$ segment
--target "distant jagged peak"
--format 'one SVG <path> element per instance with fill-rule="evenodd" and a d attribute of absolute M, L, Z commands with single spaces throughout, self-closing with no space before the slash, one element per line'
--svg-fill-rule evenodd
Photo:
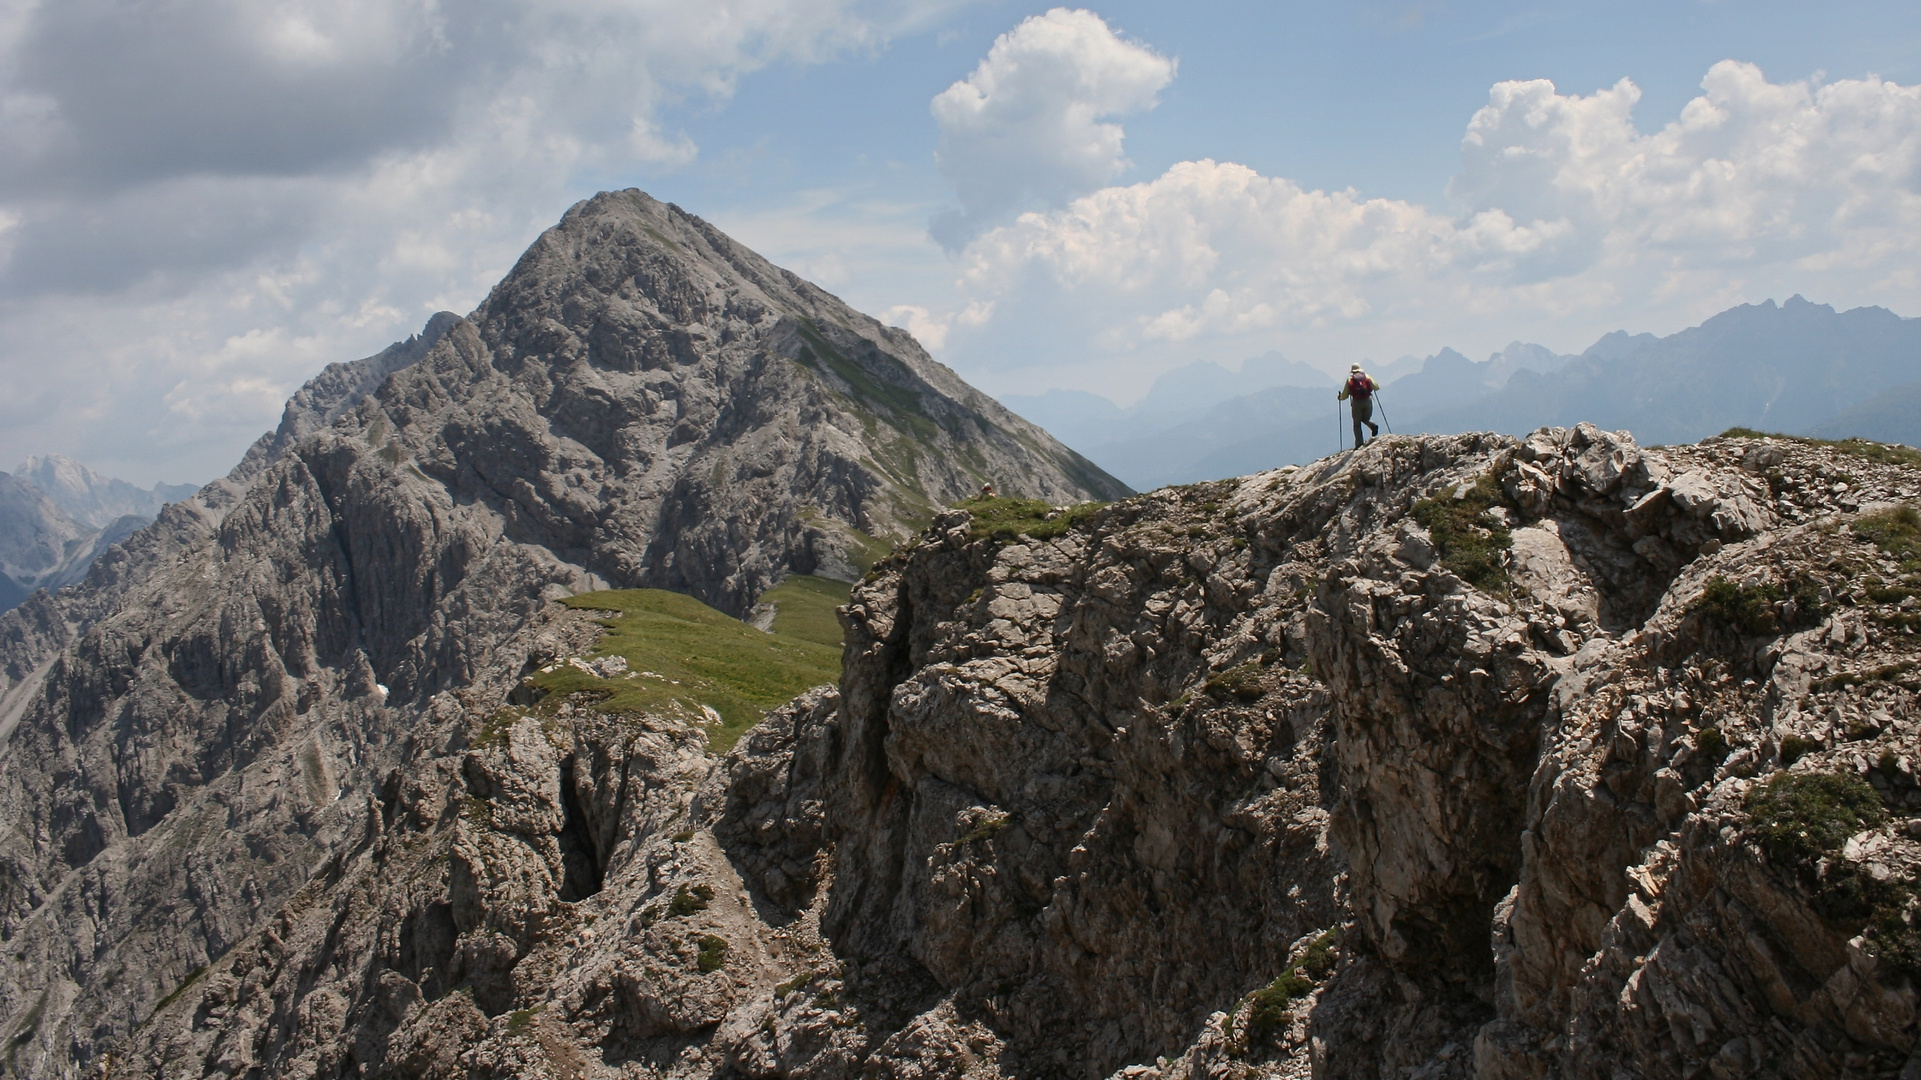
<path fill-rule="evenodd" d="M 15 471 L 15 476 L 35 487 L 76 522 L 90 529 L 103 528 L 126 515 L 151 518 L 170 497 L 178 498 L 179 486 L 157 484 L 151 489 L 143 489 L 125 480 L 105 475 L 66 455 L 54 453 L 29 456 Z"/>
<path fill-rule="evenodd" d="M 1625 330 L 1615 330 L 1604 335 L 1581 354 L 1582 359 L 1615 360 L 1627 357 L 1660 340 L 1651 333 L 1630 334 Z"/>

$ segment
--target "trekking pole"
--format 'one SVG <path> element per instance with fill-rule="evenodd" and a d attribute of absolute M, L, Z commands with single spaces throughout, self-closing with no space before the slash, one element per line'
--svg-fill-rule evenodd
<path fill-rule="evenodd" d="M 1383 424 L 1387 427 L 1389 434 L 1393 434 L 1391 423 L 1385 410 L 1384 399 L 1378 389 L 1375 393 L 1376 401 L 1380 407 L 1383 420 Z"/>
<path fill-rule="evenodd" d="M 1337 397 L 1336 409 L 1337 445 L 1336 454 L 1344 452 L 1346 448 L 1344 435 L 1342 431 L 1340 414 L 1341 410 L 1341 402 Z"/>

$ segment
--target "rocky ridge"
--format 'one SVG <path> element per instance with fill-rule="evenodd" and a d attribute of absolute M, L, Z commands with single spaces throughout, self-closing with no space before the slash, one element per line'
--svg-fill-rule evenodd
<path fill-rule="evenodd" d="M 1585 426 L 1509 436 L 1393 437 L 1311 466 L 1155 493 L 1013 529 L 987 505 L 944 513 L 855 589 L 841 686 L 803 695 L 715 761 L 686 724 L 549 699 L 512 705 L 511 677 L 436 695 L 353 839 L 267 925 L 184 983 L 114 1055 L 112 1074 L 673 1077 L 1588 1077 L 1909 1076 L 1917 1071 L 1915 906 L 1921 860 L 1914 632 L 1921 599 L 1921 478 L 1912 451 L 1738 437 L 1658 450 Z M 556 605 L 512 639 L 497 670 L 586 651 L 595 629 Z"/>
<path fill-rule="evenodd" d="M 739 616 L 788 573 L 855 577 L 872 552 L 990 479 L 1005 489 L 1057 501 L 1118 495 L 1125 489 L 934 362 L 912 341 L 753 254 L 695 217 L 631 191 L 584 201 L 538 241 L 470 319 L 436 319 L 423 337 L 316 379 L 241 465 L 100 556 L 79 586 L 33 597 L 0 620 L 0 913 L 0 1008 L 9 1070 L 43 1077 L 92 1071 L 189 976 L 263 932 L 303 897 L 324 894 L 367 839 L 388 825 L 387 778 L 446 749 L 448 716 L 516 689 L 544 606 L 560 595 L 609 585 L 672 587 Z"/>

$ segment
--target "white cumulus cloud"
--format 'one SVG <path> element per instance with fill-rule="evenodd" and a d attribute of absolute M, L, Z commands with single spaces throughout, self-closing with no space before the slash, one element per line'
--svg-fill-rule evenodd
<path fill-rule="evenodd" d="M 1028 213 L 977 238 L 962 255 L 961 304 L 994 304 L 994 316 L 976 328 L 953 327 L 946 356 L 967 371 L 1055 364 L 1059 383 L 1111 387 L 1117 372 L 1134 384 L 1195 351 L 1229 360 L 1275 348 L 1332 365 L 1364 353 L 1427 352 L 1445 342 L 1492 347 L 1534 329 L 1573 349 L 1614 327 L 1671 330 L 1734 303 L 1799 292 L 1840 305 L 1881 303 L 1910 314 L 1921 310 L 1921 248 L 1910 242 L 1921 228 L 1921 89 L 1876 79 L 1771 83 L 1754 64 L 1716 63 L 1676 120 L 1645 134 L 1632 119 L 1640 92 L 1629 80 L 1588 95 L 1563 94 L 1547 81 L 1500 82 L 1468 123 L 1448 208 L 1309 189 L 1229 162 L 1184 161 L 1148 182 L 1093 191 L 1060 208 Z"/>
<path fill-rule="evenodd" d="M 664 0 L 187 0 L 151 5 L 115 0 L 0 0 L 0 380 L 0 459 L 58 450 L 140 481 L 205 479 L 229 467 L 250 438 L 274 422 L 283 397 L 326 362 L 362 356 L 418 329 L 435 308 L 471 309 L 537 232 L 590 187 L 687 164 L 700 148 L 663 118 L 675 103 L 721 103 L 747 74 L 775 63 L 814 63 L 877 47 L 963 0 L 746 0 L 711 6 Z"/>
<path fill-rule="evenodd" d="M 1126 167 L 1123 128 L 1110 119 L 1153 107 L 1159 91 L 1174 78 L 1176 62 L 1119 36 L 1097 15 L 1089 11 L 1058 8 L 1029 18 L 999 38 L 973 72 L 934 98 L 930 109 L 941 130 L 936 162 L 958 195 L 962 207 L 935 220 L 935 236 L 952 248 L 1019 210 L 1059 205 L 1108 183 Z"/>

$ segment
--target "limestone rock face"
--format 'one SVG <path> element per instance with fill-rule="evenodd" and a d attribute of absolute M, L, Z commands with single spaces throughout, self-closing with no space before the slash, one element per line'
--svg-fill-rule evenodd
<path fill-rule="evenodd" d="M 460 322 L 459 316 L 445 311 L 434 314 L 420 333 L 392 345 L 378 354 L 356 361 L 330 364 L 298 391 L 285 405 L 281 421 L 274 431 L 261 436 L 249 449 L 235 470 L 235 480 L 253 475 L 288 454 L 301 440 L 333 424 L 336 419 L 375 392 L 394 373 L 419 361 L 447 332 Z"/>
<path fill-rule="evenodd" d="M 1824 446 L 1727 440 L 1650 452 L 1615 433 L 1574 429 L 1507 437 L 1392 438 L 1310 467 L 1143 495 L 1010 541 L 953 510 L 875 569 L 842 613 L 848 638 L 842 686 L 803 694 L 716 760 L 681 720 L 596 714 L 585 702 L 502 712 L 503 680 L 436 695 L 368 805 L 363 827 L 297 893 L 114 1049 L 115 1071 L 141 1075 L 949 1077 L 1498 1077 L 1899 1076 L 1916 1061 L 1915 948 L 1907 934 L 1921 863 L 1911 604 L 1895 552 L 1873 542 L 1895 502 L 1921 496 L 1921 472 Z M 1812 862 L 1789 857 L 1779 833 L 1841 818 L 1784 819 L 1754 799 L 1803 779 L 1847 786 L 1859 809 Z M 596 628 L 558 606 L 540 609 L 504 649 L 549 659 L 586 649 Z M 1462 549 L 1504 530 L 1513 547 L 1478 565 Z"/>
<path fill-rule="evenodd" d="M 462 744 L 468 710 L 505 697 L 543 646 L 529 636 L 556 596 L 609 585 L 673 587 L 738 615 L 789 572 L 857 576 L 864 552 L 897 538 L 989 479 L 1005 491 L 1063 502 L 1125 493 L 1115 481 L 961 382 L 911 341 L 748 252 L 698 219 L 632 191 L 589 199 L 540 239 L 471 319 L 437 317 L 424 336 L 317 378 L 241 465 L 100 555 L 83 582 L 0 616 L 0 931 L 0 1016 L 12 1069 L 50 1077 L 94 1069 L 166 999 L 263 934 L 288 942 L 297 923 L 342 902 L 355 865 L 394 814 L 390 785 L 435 784 L 501 810 L 442 848 L 448 893 L 410 917 L 399 969 L 454 1033 L 472 1017 L 441 1001 L 457 985 L 482 1014 L 519 992 L 511 976 L 563 905 L 592 887 L 653 796 L 576 806 L 589 832 L 565 833 L 574 786 L 620 793 L 629 750 L 543 751 L 543 736 L 517 730 L 497 748 Z M 357 996 L 299 996 L 272 1020 L 287 1037 L 218 1052 L 304 1070 L 343 1060 L 313 1042 Z M 756 872 L 787 875 L 786 901 L 799 904 L 814 870 L 785 853 Z M 713 1003 L 660 1022 L 681 1031 L 732 998 L 717 988 Z M 410 912 L 381 876 L 363 887 Z M 404 1014 L 401 998 L 381 998 L 377 1014 Z"/>
<path fill-rule="evenodd" d="M 709 361 L 752 384 L 786 370 L 797 393 L 911 415 L 870 376 L 892 369 L 806 317 L 755 322 L 768 355 L 728 369 L 728 301 L 688 285 L 629 301 L 567 232 L 528 257 L 587 266 L 572 293 L 516 271 L 514 307 L 597 312 L 554 327 L 486 309 L 254 478 L 212 485 L 104 564 L 127 598 L 113 608 L 97 583 L 8 617 L 10 664 L 39 657 L 7 753 L 4 1027 L 14 1069 L 27 1075 L 818 1078 L 1896 1077 L 1921 1072 L 1916 1009 L 1921 967 L 1921 683 L 1920 470 L 1902 449 L 1743 438 L 1651 450 L 1589 425 L 1509 436 L 1391 437 L 1318 463 L 1063 512 L 1018 535 L 945 509 L 854 587 L 841 683 L 802 694 L 717 758 L 682 718 L 599 713 L 590 699 L 525 700 L 523 672 L 591 649 L 598 626 L 550 598 L 594 582 L 653 581 L 751 600 L 757 558 L 834 549 L 908 496 L 871 486 L 858 521 L 825 497 L 789 548 L 705 494 L 720 446 L 673 435 L 707 398 L 655 374 Z M 793 437 L 740 453 L 743 504 L 786 513 L 755 477 L 857 476 L 831 434 L 796 464 Z M 574 327 L 671 311 L 692 332 L 629 352 Z M 624 241 L 658 254 L 719 242 L 663 209 Z M 610 434 L 579 404 L 582 364 L 634 420 Z M 687 470 L 667 488 L 641 483 L 678 451 Z M 596 498 L 610 527 L 574 515 Z"/>

